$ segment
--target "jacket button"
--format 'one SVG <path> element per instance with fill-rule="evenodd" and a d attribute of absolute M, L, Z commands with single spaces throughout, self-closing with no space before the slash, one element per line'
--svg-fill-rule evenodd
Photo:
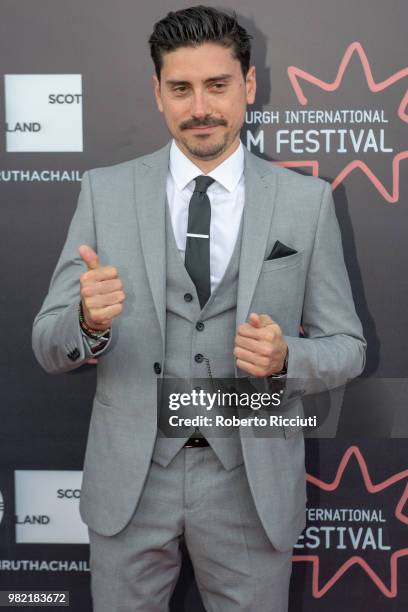
<path fill-rule="evenodd" d="M 202 354 L 198 353 L 199 354 L 196 354 L 194 358 L 197 363 L 202 363 L 204 358 Z"/>
<path fill-rule="evenodd" d="M 153 368 L 154 366 L 154 371 L 156 374 L 160 374 L 161 372 L 161 366 L 159 362 L 155 362 Z"/>
<path fill-rule="evenodd" d="M 196 327 L 195 325 L 197 331 L 203 331 L 205 326 L 203 322 L 200 321 L 196 323 Z"/>
<path fill-rule="evenodd" d="M 184 297 L 185 302 L 190 302 L 194 299 L 193 298 L 192 294 L 188 293 L 186 293 L 185 292 Z"/>

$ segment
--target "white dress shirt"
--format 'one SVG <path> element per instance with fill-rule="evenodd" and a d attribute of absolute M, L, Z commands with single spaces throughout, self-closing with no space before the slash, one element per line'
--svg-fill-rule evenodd
<path fill-rule="evenodd" d="M 224 161 L 207 175 L 216 180 L 208 188 L 207 193 L 211 206 L 210 239 L 210 265 L 211 287 L 212 292 L 222 279 L 232 255 L 236 241 L 243 211 L 245 190 L 244 175 L 244 155 L 243 146 L 240 141 L 238 148 Z M 173 230 L 179 252 L 184 262 L 185 256 L 189 203 L 195 187 L 194 178 L 204 173 L 179 149 L 174 139 L 170 149 L 169 169 L 166 187 L 167 197 Z"/>

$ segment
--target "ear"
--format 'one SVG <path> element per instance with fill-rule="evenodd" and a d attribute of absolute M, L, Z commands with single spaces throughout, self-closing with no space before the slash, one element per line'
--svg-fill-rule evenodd
<path fill-rule="evenodd" d="M 158 79 L 156 74 L 153 74 L 153 80 L 154 92 L 158 109 L 161 112 L 163 112 L 163 106 L 161 98 L 161 91 L 160 82 Z"/>
<path fill-rule="evenodd" d="M 253 104 L 255 100 L 256 88 L 256 71 L 255 66 L 251 65 L 246 76 L 245 84 L 246 88 L 246 98 L 247 104 Z"/>

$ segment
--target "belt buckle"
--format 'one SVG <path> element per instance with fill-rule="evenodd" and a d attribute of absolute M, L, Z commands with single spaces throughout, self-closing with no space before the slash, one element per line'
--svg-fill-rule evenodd
<path fill-rule="evenodd" d="M 186 448 L 196 448 L 205 447 L 209 445 L 206 439 L 202 437 L 197 437 L 191 436 L 187 441 L 184 446 Z"/>

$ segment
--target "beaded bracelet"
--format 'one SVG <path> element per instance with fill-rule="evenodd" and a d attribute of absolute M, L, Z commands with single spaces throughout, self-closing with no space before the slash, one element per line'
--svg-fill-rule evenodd
<path fill-rule="evenodd" d="M 89 327 L 86 323 L 84 317 L 82 303 L 80 301 L 78 310 L 79 314 L 79 320 L 81 328 L 85 333 L 87 335 L 91 338 L 97 340 L 101 338 L 106 335 L 109 330 L 109 328 L 105 330 L 95 330 Z"/>

